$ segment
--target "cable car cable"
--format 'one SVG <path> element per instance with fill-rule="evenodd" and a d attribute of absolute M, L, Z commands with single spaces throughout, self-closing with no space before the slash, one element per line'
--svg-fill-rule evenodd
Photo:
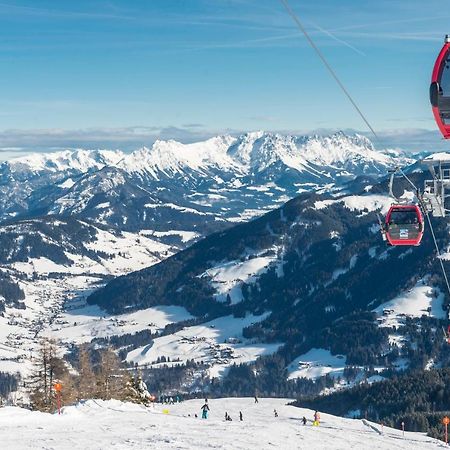
<path fill-rule="evenodd" d="M 408 182 L 414 189 L 417 195 L 418 192 L 419 194 L 419 190 L 406 174 L 404 172 L 401 168 L 397 168 L 397 170 Z"/>
<path fill-rule="evenodd" d="M 372 133 L 375 137 L 378 142 L 382 142 L 372 126 L 346 88 L 339 78 L 336 73 L 328 62 L 325 57 L 321 51 L 314 42 L 300 20 L 296 14 L 289 5 L 288 0 L 279 0 L 283 5 L 309 43 L 310 45 L 317 54 L 325 66 L 337 83 L 346 96 L 358 113 Z"/>

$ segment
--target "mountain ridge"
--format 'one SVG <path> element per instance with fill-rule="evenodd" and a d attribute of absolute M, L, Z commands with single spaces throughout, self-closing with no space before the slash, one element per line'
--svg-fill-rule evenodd
<path fill-rule="evenodd" d="M 119 151 L 99 150 L 77 150 L 22 157 L 0 164 L 0 221 L 11 218 L 24 219 L 47 214 L 72 215 L 129 231 L 148 229 L 167 231 L 174 229 L 198 232 L 203 235 L 262 214 L 278 206 L 301 192 L 323 189 L 340 191 L 357 176 L 377 178 L 393 166 L 408 164 L 414 161 L 405 154 L 392 151 L 376 151 L 368 139 L 359 135 L 348 136 L 341 132 L 330 136 L 288 136 L 260 131 L 237 136 L 217 136 L 202 142 L 184 144 L 174 141 L 156 141 L 151 148 L 144 147 L 128 154 Z"/>

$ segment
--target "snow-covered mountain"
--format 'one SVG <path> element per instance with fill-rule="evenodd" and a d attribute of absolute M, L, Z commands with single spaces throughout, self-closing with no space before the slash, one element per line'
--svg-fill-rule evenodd
<path fill-rule="evenodd" d="M 170 365 L 201 363 L 203 373 L 207 372 L 211 378 L 229 376 L 233 364 L 254 363 L 260 356 L 280 358 L 289 378 L 317 379 L 328 374 L 336 381 L 336 387 L 347 387 L 357 380 L 373 381 L 408 368 L 424 369 L 426 364 L 438 364 L 444 360 L 447 345 L 442 338 L 442 327 L 448 305 L 444 300 L 442 280 L 430 234 L 426 232 L 420 248 L 387 247 L 381 238 L 376 213 L 385 214 L 392 203 L 385 180 L 357 194 L 336 196 L 322 194 L 304 193 L 262 217 L 210 236 L 156 265 L 114 280 L 89 296 L 88 303 L 96 305 L 114 315 L 162 305 L 175 305 L 186 308 L 199 322 L 184 323 L 161 336 L 135 341 L 133 348 L 127 349 L 126 360 L 145 368 L 158 369 L 167 364 L 165 357 L 170 359 Z M 436 221 L 434 229 L 443 250 L 450 244 L 446 222 Z M 410 176 L 417 185 L 423 184 L 424 174 L 415 173 Z M 399 179 L 397 188 L 409 190 L 409 184 Z M 350 366 L 355 376 L 351 381 L 344 375 Z M 428 322 L 420 323 L 424 314 Z M 257 362 L 255 372 L 261 369 Z"/>
<path fill-rule="evenodd" d="M 165 232 L 172 230 L 194 231 L 205 234 L 222 228 L 231 222 L 244 221 L 272 209 L 301 192 L 322 189 L 344 189 L 347 182 L 362 174 L 372 178 L 384 174 L 391 167 L 411 163 L 411 159 L 402 154 L 391 151 L 377 152 L 368 139 L 358 135 L 348 136 L 340 132 L 328 137 L 313 136 L 307 137 L 290 136 L 261 132 L 252 132 L 238 137 L 220 136 L 202 142 L 187 144 L 171 141 L 158 141 L 150 148 L 142 148 L 128 155 L 118 151 L 93 151 L 79 150 L 33 155 L 4 162 L 0 167 L 0 219 L 21 218 L 45 214 L 73 215 L 129 231 L 149 229 Z"/>
<path fill-rule="evenodd" d="M 0 165 L 0 215 L 6 221 L 0 228 L 0 293 L 2 336 L 5 344 L 0 350 L 0 370 L 20 371 L 27 352 L 34 347 L 39 336 L 55 336 L 68 350 L 81 342 L 139 333 L 152 324 L 152 333 L 159 333 L 150 346 L 142 336 L 125 338 L 134 343 L 123 350 L 128 362 L 153 367 L 160 356 L 172 355 L 175 359 L 203 361 L 211 376 L 222 376 L 234 362 L 254 362 L 259 356 L 274 354 L 293 337 L 282 335 L 278 314 L 268 315 L 279 302 L 277 295 L 285 291 L 284 307 L 296 307 L 300 293 L 310 302 L 312 292 L 325 291 L 319 286 L 325 276 L 330 287 L 358 265 L 343 242 L 347 239 L 353 246 L 362 232 L 353 222 L 361 223 L 365 231 L 374 221 L 364 213 L 389 204 L 385 186 L 376 185 L 376 177 L 385 174 L 388 168 L 410 162 L 409 158 L 394 152 L 377 152 L 366 138 L 339 133 L 328 137 L 297 137 L 258 132 L 237 137 L 221 136 L 199 143 L 184 145 L 173 141 L 159 142 L 130 154 L 107 151 L 70 151 L 15 159 Z M 85 296 L 112 278 L 156 264 L 205 235 L 218 230 L 222 231 L 199 245 L 149 272 L 138 272 L 132 277 L 122 277 L 90 299 L 98 305 L 86 306 Z M 309 309 L 324 318 L 323 311 L 339 310 L 340 304 L 327 297 Z M 304 196 L 250 224 L 234 227 L 232 222 L 245 222 L 250 218 L 278 207 L 300 192 Z M 287 285 L 263 297 L 290 269 Z M 366 192 L 373 183 L 376 189 L 364 199 L 345 193 Z M 289 363 L 309 350 L 296 348 Z M 265 336 L 268 323 L 274 323 L 272 337 Z M 372 232 L 363 245 L 378 238 Z M 298 255 L 287 265 L 285 255 Z M 348 313 L 352 302 L 346 302 L 344 312 Z M 331 248 L 320 247 L 331 239 Z M 337 248 L 347 249 L 339 257 Z M 374 250 L 378 258 L 384 252 Z M 292 243 L 298 238 L 298 248 Z M 295 271 L 302 267 L 301 276 Z"/>

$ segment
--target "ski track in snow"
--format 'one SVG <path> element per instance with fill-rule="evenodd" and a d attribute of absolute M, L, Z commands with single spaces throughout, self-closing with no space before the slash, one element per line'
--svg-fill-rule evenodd
<path fill-rule="evenodd" d="M 382 432 L 378 424 L 356 419 L 346 419 L 322 413 L 320 427 L 312 427 L 313 410 L 287 406 L 288 399 L 259 399 L 259 403 L 255 404 L 253 398 L 209 399 L 210 417 L 206 420 L 194 417 L 195 412 L 199 415 L 203 399 L 190 400 L 176 405 L 156 405 L 152 408 L 115 401 L 88 400 L 77 405 L 64 408 L 61 416 L 25 410 L 15 407 L 0 408 L 0 437 L 3 448 L 10 450 L 45 450 L 54 449 L 63 450 L 84 449 L 88 450 L 123 449 L 198 449 L 261 450 L 272 449 L 295 450 L 320 450 L 327 449 L 340 450 L 432 449 L 443 448 L 444 444 L 421 433 L 405 432 L 404 438 L 401 431 L 385 427 Z M 233 420 L 227 423 L 224 419 L 225 412 L 229 413 Z M 308 419 L 307 425 L 303 426 L 300 419 L 304 416 Z M 239 410 L 243 413 L 243 422 L 239 422 Z M 278 417 L 274 417 L 273 409 L 278 411 Z M 168 415 L 162 412 L 168 409 Z"/>

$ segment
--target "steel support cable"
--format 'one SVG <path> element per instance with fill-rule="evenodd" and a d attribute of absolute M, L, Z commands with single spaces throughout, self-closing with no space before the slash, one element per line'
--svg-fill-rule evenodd
<path fill-rule="evenodd" d="M 406 174 L 404 172 L 401 168 L 398 168 L 398 170 L 400 173 L 408 182 L 414 189 L 417 195 L 418 192 L 419 194 L 419 190 Z"/>
<path fill-rule="evenodd" d="M 288 0 L 279 0 L 283 5 L 288 13 L 292 18 L 309 43 L 310 45 L 317 54 L 329 72 L 353 106 L 365 123 L 375 137 L 378 142 L 380 142 L 380 139 L 372 126 L 348 91 L 324 56 L 320 49 L 316 45 L 305 28 L 300 20 L 296 14 L 289 5 Z"/>

